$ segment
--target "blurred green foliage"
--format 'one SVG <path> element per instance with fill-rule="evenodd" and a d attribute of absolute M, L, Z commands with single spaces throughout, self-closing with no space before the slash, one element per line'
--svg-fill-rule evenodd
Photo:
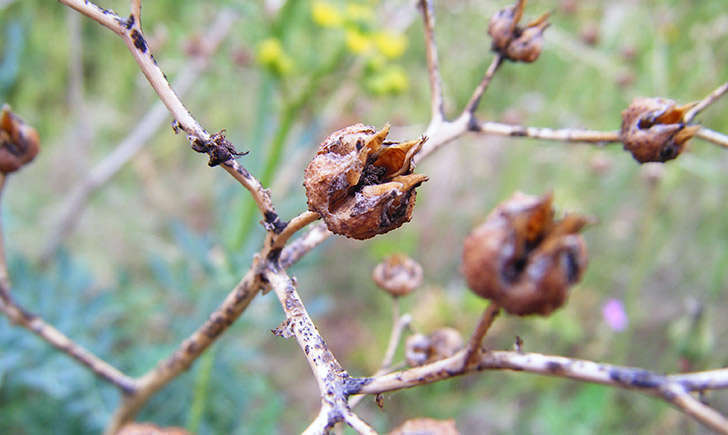
<path fill-rule="evenodd" d="M 666 372 L 722 367 L 728 364 L 726 310 L 728 158 L 724 150 L 693 139 L 688 153 L 664 166 L 639 166 L 618 146 L 606 148 L 525 140 L 468 136 L 442 149 L 418 168 L 432 179 L 422 187 L 413 221 L 395 232 L 364 242 L 335 239 L 292 268 L 310 312 L 339 360 L 356 376 L 376 371 L 390 330 L 390 300 L 370 282 L 371 268 L 386 255 L 403 250 L 423 264 L 427 284 L 402 302 L 420 332 L 447 325 L 468 333 L 486 303 L 469 293 L 458 273 L 461 242 L 470 229 L 515 189 L 537 194 L 553 188 L 558 208 L 592 214 L 601 222 L 586 233 L 592 264 L 566 307 L 548 319 L 501 317 L 486 339 L 491 347 L 510 348 L 517 334 L 525 340 L 524 349 L 639 366 Z M 209 170 L 201 157 L 189 151 L 185 140 L 163 127 L 135 160 L 97 195 L 51 266 L 41 267 L 36 261 L 68 190 L 126 135 L 156 98 L 121 42 L 107 30 L 51 1 L 25 0 L 0 5 L 0 97 L 39 130 L 45 148 L 34 164 L 10 178 L 3 200 L 3 222 L 15 297 L 69 336 L 131 375 L 141 375 L 164 357 L 210 313 L 246 270 L 263 234 L 250 197 L 222 171 Z M 219 9 L 227 6 L 241 15 L 235 28 L 184 101 L 209 131 L 224 129 L 239 149 L 252 151 L 241 162 L 270 187 L 281 214 L 289 218 L 307 206 L 301 183 L 303 169 L 320 139 L 335 129 L 358 121 L 378 126 L 392 121 L 395 139 L 421 135 L 430 112 L 422 26 L 410 1 L 252 1 L 179 2 L 159 0 L 144 2 L 144 32 L 163 70 L 171 79 L 185 66 L 189 42 L 203 34 Z M 478 110 L 482 118 L 540 126 L 618 129 L 620 112 L 634 96 L 667 96 L 683 103 L 701 98 L 728 77 L 728 12 L 723 1 L 679 2 L 669 0 L 572 2 L 532 0 L 526 12 L 529 17 L 553 9 L 552 27 L 546 33 L 546 50 L 534 65 L 503 65 Z M 297 346 L 269 335 L 283 317 L 273 297 L 261 297 L 194 367 L 154 397 L 139 417 L 163 425 L 187 425 L 201 433 L 293 433 L 303 429 L 318 408 L 317 389 Z M 359 410 L 382 432 L 415 415 L 456 419 L 463 433 L 694 432 L 697 426 L 664 404 L 637 394 L 525 374 L 493 372 L 386 395 L 384 413 L 367 399 Z M 114 390 L 35 337 L 1 319 L 0 324 L 0 433 L 79 433 L 100 431 L 120 399 Z M 449 115 L 463 107 L 492 57 L 485 30 L 489 17 L 507 2 L 437 1 L 437 35 Z M 82 103 L 71 104 L 71 23 L 80 19 Z M 601 317 L 601 305 L 610 298 L 623 299 L 630 322 L 626 332 L 611 331 Z M 707 125 L 726 132 L 728 104 L 723 100 L 698 118 Z M 710 402 L 728 410 L 726 393 L 711 393 Z M 126 12 L 127 1 L 102 1 L 102 6 Z M 581 37 L 597 30 L 595 46 L 585 44 Z"/>

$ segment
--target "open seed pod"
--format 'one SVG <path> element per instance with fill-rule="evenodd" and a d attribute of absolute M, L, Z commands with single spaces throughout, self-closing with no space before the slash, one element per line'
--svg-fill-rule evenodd
<path fill-rule="evenodd" d="M 526 195 L 518 192 L 495 208 L 483 224 L 474 229 L 465 240 L 463 254 L 463 271 L 470 289 L 480 296 L 494 301 L 511 314 L 522 315 L 536 314 L 547 315 L 562 305 L 566 300 L 569 287 L 579 281 L 588 261 L 585 244 L 579 232 L 588 221 L 584 216 L 568 215 L 560 220 L 554 219 L 551 193 L 540 197 Z"/>
<path fill-rule="evenodd" d="M 453 419 L 445 420 L 438 420 L 427 418 L 414 418 L 406 421 L 392 431 L 391 431 L 389 435 L 458 435 L 460 434 Z"/>
<path fill-rule="evenodd" d="M 464 343 L 462 336 L 456 329 L 448 327 L 444 327 L 433 331 L 430 335 L 414 334 L 407 338 L 405 345 L 405 358 L 408 364 L 413 367 L 450 357 L 459 351 L 463 347 Z"/>
<path fill-rule="evenodd" d="M 422 283 L 423 279 L 423 271 L 421 266 L 414 260 L 403 254 L 393 254 L 375 267 L 373 271 L 372 278 L 378 286 L 394 297 L 404 296 L 408 294 Z"/>
<path fill-rule="evenodd" d="M 518 25 L 523 15 L 526 0 L 517 0 L 515 5 L 508 7 L 497 12 L 491 19 L 489 24 L 488 33 L 493 39 L 492 44 L 492 49 L 511 61 L 533 62 L 538 59 L 543 48 L 543 32 L 550 25 L 547 21 L 550 13 L 545 13 L 538 18 L 529 23 L 524 27 Z"/>
<path fill-rule="evenodd" d="M 0 113 L 0 172 L 5 173 L 10 173 L 16 171 L 33 160 L 39 151 L 39 137 L 35 129 L 26 124 L 16 115 L 10 110 L 9 106 L 4 105 Z"/>
<path fill-rule="evenodd" d="M 331 232 L 357 239 L 367 239 L 397 228 L 411 219 L 416 197 L 415 188 L 428 179 L 425 175 L 412 173 L 414 166 L 412 159 L 425 141 L 425 137 L 413 141 L 398 143 L 385 141 L 389 131 L 389 125 L 377 132 L 374 127 L 356 124 L 332 133 L 320 145 L 316 155 L 305 170 L 304 183 L 309 209 L 320 214 Z"/>
<path fill-rule="evenodd" d="M 686 142 L 694 136 L 701 127 L 693 124 L 689 126 L 683 122 L 686 113 L 693 107 L 695 103 L 679 106 L 672 100 L 659 98 L 636 98 L 622 113 L 622 122 L 620 137 L 625 149 L 640 163 L 653 162 L 664 162 L 676 158 L 684 149 Z"/>

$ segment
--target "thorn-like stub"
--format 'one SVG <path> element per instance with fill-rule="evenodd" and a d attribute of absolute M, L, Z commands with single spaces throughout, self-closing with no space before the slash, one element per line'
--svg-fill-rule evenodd
<path fill-rule="evenodd" d="M 22 119 L 12 112 L 8 105 L 4 105 L 0 112 L 0 172 L 8 174 L 16 171 L 33 160 L 40 150 L 40 140 L 36 130 L 22 121 Z"/>
<path fill-rule="evenodd" d="M 620 137 L 625 149 L 640 163 L 653 162 L 665 162 L 676 158 L 684 151 L 685 145 L 700 129 L 700 125 L 687 125 L 684 121 L 685 116 L 695 104 L 695 102 L 678 107 L 676 101 L 660 98 L 636 98 L 622 113 L 622 122 Z"/>
<path fill-rule="evenodd" d="M 187 137 L 191 143 L 192 149 L 200 153 L 206 153 L 209 157 L 208 166 L 213 167 L 228 161 L 248 154 L 248 152 L 238 152 L 232 143 L 227 140 L 225 134 L 224 129 L 212 135 L 209 140 L 205 141 L 198 137 L 192 136 Z M 173 124 L 173 129 L 176 131 L 175 127 L 179 128 L 178 125 Z"/>
<path fill-rule="evenodd" d="M 522 315 L 536 314 L 547 315 L 564 304 L 568 295 L 568 288 L 579 281 L 587 264 L 586 246 L 579 232 L 593 220 L 572 213 L 561 219 L 554 219 L 551 194 L 538 197 L 516 193 L 513 197 L 502 203 L 490 214 L 484 223 L 473 230 L 465 240 L 463 254 L 463 272 L 471 290 L 483 298 L 490 299 L 511 314 Z"/>
<path fill-rule="evenodd" d="M 401 143 L 385 141 L 389 131 L 389 124 L 378 132 L 374 127 L 356 124 L 332 133 L 320 145 L 316 155 L 306 168 L 304 176 L 304 185 L 308 201 L 309 210 L 319 213 L 330 231 L 355 239 L 367 239 L 397 228 L 411 219 L 416 197 L 415 189 L 428 179 L 424 175 L 412 173 L 414 169 L 413 157 L 420 149 L 426 138 Z"/>

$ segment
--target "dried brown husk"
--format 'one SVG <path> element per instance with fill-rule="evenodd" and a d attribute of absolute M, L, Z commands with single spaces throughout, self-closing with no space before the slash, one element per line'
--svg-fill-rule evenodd
<path fill-rule="evenodd" d="M 568 215 L 560 220 L 554 219 L 551 194 L 538 197 L 517 193 L 513 197 L 503 202 L 489 215 L 484 223 L 473 230 L 465 241 L 463 253 L 463 272 L 471 290 L 480 296 L 494 301 L 511 314 L 522 315 L 536 314 L 547 315 L 564 304 L 567 298 L 569 287 L 579 281 L 587 264 L 586 246 L 579 232 L 589 220 L 579 215 Z"/>
<path fill-rule="evenodd" d="M 416 197 L 415 188 L 428 179 L 425 175 L 411 173 L 414 169 L 413 157 L 420 149 L 426 138 L 399 143 L 385 141 L 389 131 L 389 125 L 378 132 L 374 127 L 356 124 L 332 133 L 320 145 L 316 155 L 305 170 L 304 181 L 309 209 L 320 214 L 330 230 L 334 233 L 357 239 L 367 239 L 397 228 L 411 219 Z"/>

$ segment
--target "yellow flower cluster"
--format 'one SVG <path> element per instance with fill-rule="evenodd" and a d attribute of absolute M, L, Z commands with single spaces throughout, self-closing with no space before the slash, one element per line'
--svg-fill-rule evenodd
<path fill-rule="evenodd" d="M 336 29 L 344 32 L 346 47 L 352 53 L 365 58 L 368 66 L 367 89 L 376 94 L 394 94 L 404 92 L 408 87 L 408 80 L 403 68 L 388 63 L 403 55 L 407 47 L 407 39 L 403 34 L 377 28 L 374 11 L 370 3 L 350 2 L 344 7 L 334 3 L 330 0 L 317 0 L 312 3 L 311 10 L 311 16 L 314 23 L 325 28 Z"/>
<path fill-rule="evenodd" d="M 268 38 L 261 42 L 258 47 L 257 54 L 258 61 L 265 67 L 275 74 L 280 75 L 284 75 L 290 73 L 293 68 L 293 59 L 284 50 L 280 42 L 277 38 Z"/>

